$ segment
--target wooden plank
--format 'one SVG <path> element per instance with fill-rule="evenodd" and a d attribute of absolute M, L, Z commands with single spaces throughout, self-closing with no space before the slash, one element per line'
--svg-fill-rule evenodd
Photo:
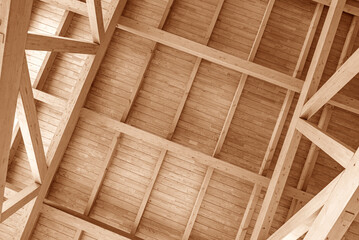
<path fill-rule="evenodd" d="M 306 240 L 326 239 L 330 231 L 345 209 L 357 190 L 359 185 L 359 151 L 357 150 L 355 154 L 339 178 L 337 183 L 331 193 L 328 199 L 325 203 L 318 216 L 314 221 L 305 237 Z"/>
<path fill-rule="evenodd" d="M 324 70 L 325 64 L 327 61 L 330 49 L 332 45 L 339 23 L 345 3 L 343 0 L 333 0 L 329 8 L 311 63 L 295 110 L 283 145 L 266 194 L 259 214 L 251 237 L 252 240 L 263 239 L 267 237 L 269 231 L 287 179 L 289 174 L 292 163 L 302 135 L 295 129 L 300 116 L 303 106 L 307 99 L 311 97 L 317 89 Z"/>
<path fill-rule="evenodd" d="M 96 43 L 100 43 L 101 41 L 104 36 L 104 29 L 103 16 L 102 11 L 101 0 L 87 0 L 86 2 L 88 10 L 90 26 L 93 40 Z"/>
<path fill-rule="evenodd" d="M 342 109 L 353 113 L 355 114 L 359 114 L 359 100 L 352 98 L 346 96 L 342 94 L 336 94 L 328 103 L 331 105 Z"/>
<path fill-rule="evenodd" d="M 1 134 L 0 143 L 0 212 L 2 212 L 3 198 L 6 179 L 8 166 L 9 153 L 12 136 L 13 126 L 16 106 L 19 89 L 22 70 L 22 64 L 24 57 L 24 52 L 26 40 L 26 34 L 29 24 L 32 5 L 32 0 L 21 1 L 19 0 L 3 0 L 0 10 L 1 21 L 0 30 L 3 39 L 0 43 L 0 112 L 0 130 Z"/>
<path fill-rule="evenodd" d="M 269 183 L 269 179 L 258 174 L 213 157 L 196 150 L 183 146 L 179 144 L 153 134 L 134 127 L 103 115 L 97 113 L 84 107 L 81 112 L 81 117 L 85 119 L 88 122 L 105 129 L 114 130 L 131 136 L 139 140 L 150 143 L 158 147 L 187 157 L 207 166 L 212 167 L 219 170 L 250 182 L 256 183 L 262 186 L 267 187 Z M 307 200 L 312 198 L 312 195 L 296 189 L 292 187 L 286 187 L 284 191 L 294 195 L 301 196 Z"/>
<path fill-rule="evenodd" d="M 34 99 L 41 102 L 45 103 L 58 108 L 61 110 L 61 109 L 65 109 L 67 101 L 65 100 L 39 90 L 38 90 L 34 88 L 32 89 L 33 93 Z"/>
<path fill-rule="evenodd" d="M 89 215 L 100 190 L 101 186 L 103 182 L 108 169 L 111 163 L 111 161 L 115 152 L 119 140 L 120 134 L 119 132 L 116 132 L 113 137 L 112 140 L 111 145 L 110 145 L 105 157 L 99 176 L 98 176 L 92 191 L 86 207 L 84 213 L 87 217 Z"/>
<path fill-rule="evenodd" d="M 359 16 L 359 7 L 349 4 L 346 4 L 344 7 L 343 11 L 350 14 L 357 16 Z M 328 6 L 330 6 L 331 0 L 313 0 L 311 1 L 315 2 Z"/>
<path fill-rule="evenodd" d="M 33 88 L 41 90 L 43 87 L 48 76 L 50 72 L 57 55 L 57 52 L 47 52 L 47 53 L 36 77 L 32 85 Z M 68 29 L 72 20 L 74 13 L 67 11 L 65 11 L 57 29 L 54 35 L 64 36 Z M 18 147 L 21 141 L 21 135 L 19 129 L 19 125 L 17 124 L 13 132 L 13 138 L 11 143 L 11 147 L 9 159 L 9 166 L 12 161 L 16 153 Z M 34 91 L 34 97 L 37 97 L 36 91 Z"/>
<path fill-rule="evenodd" d="M 327 237 L 328 240 L 333 240 L 342 239 L 354 220 L 355 220 L 358 215 L 359 211 L 359 188 L 358 188 L 351 199 L 350 200 L 347 206 L 338 219 L 335 224 L 330 231 Z"/>
<path fill-rule="evenodd" d="M 26 49 L 29 50 L 50 51 L 61 52 L 65 52 L 85 54 L 96 54 L 98 48 L 98 44 L 84 40 L 80 40 L 64 37 L 52 35 L 48 35 L 37 33 L 28 32 L 26 44 Z"/>
<path fill-rule="evenodd" d="M 319 128 L 313 124 L 309 122 L 299 118 L 297 125 L 297 130 L 298 130 L 311 141 L 330 156 L 340 164 L 345 168 L 349 162 L 352 158 L 355 150 L 326 133 Z"/>
<path fill-rule="evenodd" d="M 355 16 L 354 15 L 347 35 L 346 40 L 343 47 L 340 58 L 339 59 L 338 66 L 342 66 L 344 62 L 348 59 L 351 54 L 352 54 L 355 41 L 359 31 L 359 17 Z"/>
<path fill-rule="evenodd" d="M 88 10 L 85 2 L 77 1 L 79 0 L 40 0 L 53 6 L 79 14 L 88 17 Z"/>
<path fill-rule="evenodd" d="M 31 169 L 35 182 L 42 183 L 47 169 L 45 153 L 40 130 L 34 98 L 32 90 L 28 68 L 27 64 L 26 57 L 24 57 L 22 69 L 21 81 L 20 88 L 20 93 L 18 98 L 17 111 L 17 118 L 18 118 L 22 136 L 27 154 Z"/>
<path fill-rule="evenodd" d="M 286 120 L 294 97 L 294 92 L 289 90 L 288 90 L 285 97 L 270 140 L 263 159 L 259 172 L 259 174 L 263 174 L 269 167 L 272 160 Z M 319 21 L 321 17 L 324 6 L 320 4 L 317 4 L 303 44 L 297 63 L 296 67 L 294 71 L 293 76 L 300 77 L 309 53 Z M 260 185 L 255 185 L 253 189 L 250 197 L 236 236 L 236 240 L 244 240 L 255 210 L 262 188 Z"/>
<path fill-rule="evenodd" d="M 318 157 L 320 149 L 313 143 L 311 145 L 304 165 L 297 185 L 297 189 L 302 189 L 300 190 L 306 191 L 308 186 L 310 177 L 311 177 Z M 323 131 L 326 131 L 330 121 L 333 110 L 333 107 L 329 105 L 326 105 L 321 116 L 317 127 Z M 292 199 L 291 206 L 288 212 L 287 219 L 288 220 L 296 211 L 301 205 L 296 199 Z"/>
<path fill-rule="evenodd" d="M 300 117 L 307 119 L 314 115 L 321 107 L 325 104 L 337 93 L 351 80 L 358 74 L 359 70 L 359 50 L 356 50 L 352 56 L 348 59 L 316 93 L 308 101 L 304 106 Z"/>
<path fill-rule="evenodd" d="M 231 69 L 237 71 L 241 72 L 268 82 L 300 93 L 303 85 L 303 81 L 279 72 L 246 60 L 234 56 L 215 49 L 193 41 L 181 37 L 153 27 L 145 25 L 125 17 L 121 17 L 118 26 L 121 29 L 168 46 L 204 59 L 209 61 Z"/>
<path fill-rule="evenodd" d="M 1 222 L 5 221 L 5 220 L 24 206 L 29 202 L 36 197 L 40 189 L 40 185 L 36 183 L 33 183 L 14 195 L 14 196 L 10 198 L 4 202 L 3 208 L 1 216 Z"/>
<path fill-rule="evenodd" d="M 137 97 L 142 85 L 145 75 L 146 72 L 149 66 L 154 55 L 155 51 L 157 48 L 157 42 L 152 42 L 151 44 L 149 53 L 146 56 L 145 62 L 142 66 L 140 72 L 138 76 L 135 84 L 132 89 L 131 94 L 129 98 L 128 106 L 127 106 L 122 114 L 122 119 L 121 117 L 122 122 L 126 122 L 129 114 Z M 159 22 L 157 26 L 158 29 L 162 29 L 166 21 L 173 3 L 173 0 L 169 0 L 167 3 L 166 7 L 160 21 Z"/>
<path fill-rule="evenodd" d="M 343 173 L 341 173 L 334 179 L 312 199 L 302 208 L 284 224 L 273 234 L 267 239 L 270 240 L 286 239 L 286 237 L 290 236 L 293 231 L 297 229 L 302 227 L 302 223 L 306 222 L 307 218 L 313 219 L 312 216 L 316 217 L 323 206 L 330 196 L 331 193 L 338 182 Z"/>
<path fill-rule="evenodd" d="M 114 33 L 119 18 L 126 4 L 126 0 L 113 0 L 110 5 L 109 10 L 109 14 L 105 19 L 106 27 L 106 31 L 104 39 L 99 48 L 95 56 L 90 55 L 85 62 L 84 66 L 80 74 L 80 78 L 75 87 L 67 105 L 60 123 L 50 144 L 48 152 L 49 167 L 43 183 L 40 190 L 39 194 L 29 215 L 24 229 L 21 236 L 21 240 L 29 239 L 29 238 L 36 223 L 43 201 L 47 193 L 68 144 L 76 125 L 82 106 L 83 106 L 92 83 L 94 79 Z"/>
<path fill-rule="evenodd" d="M 66 208 L 48 200 L 45 201 L 47 202 L 43 204 L 41 209 L 41 213 L 45 215 L 47 219 L 61 222 L 65 224 L 67 223 L 73 227 L 80 229 L 85 232 L 87 232 L 99 239 L 116 240 L 123 240 L 127 239 L 140 240 L 142 239 L 137 237 L 132 236 L 128 233 L 88 217 Z"/>
<path fill-rule="evenodd" d="M 229 109 L 226 118 L 225 122 L 223 126 L 218 140 L 215 149 L 215 155 L 219 154 L 221 150 L 226 137 L 233 118 L 239 102 L 240 97 L 243 91 L 245 84 L 247 80 L 248 76 L 247 74 L 242 74 L 238 85 L 233 98 Z M 261 41 L 271 13 L 275 2 L 275 0 L 269 0 L 266 9 L 262 18 L 261 23 L 258 30 L 254 41 L 247 59 L 248 61 L 253 62 L 259 47 Z"/>
<path fill-rule="evenodd" d="M 151 193 L 165 157 L 167 153 L 167 149 L 162 149 L 151 178 L 150 184 L 148 186 L 146 190 L 145 195 L 142 201 L 133 226 L 131 230 L 132 235 L 136 233 L 136 232 L 149 199 Z M 201 58 L 197 58 L 191 72 L 190 77 L 187 83 L 183 94 L 170 127 L 169 132 L 167 139 L 171 140 L 186 102 L 190 91 L 202 60 Z M 224 0 L 220 0 L 217 4 L 215 11 L 213 15 L 210 23 L 203 40 L 203 43 L 207 45 L 211 36 L 218 18 L 224 2 Z M 182 238 L 184 239 L 188 238 L 194 223 L 196 217 L 198 212 L 199 207 L 202 201 L 204 194 L 200 192 L 198 197 L 202 197 L 201 201 L 197 198 L 191 217 L 188 222 L 192 224 L 187 224 L 184 234 Z M 206 191 L 207 187 L 201 188 L 202 192 Z M 164 12 L 169 14 L 169 9 Z M 212 173 L 214 168 L 207 168 L 212 169 Z M 197 208 L 196 204 L 199 206 Z"/>

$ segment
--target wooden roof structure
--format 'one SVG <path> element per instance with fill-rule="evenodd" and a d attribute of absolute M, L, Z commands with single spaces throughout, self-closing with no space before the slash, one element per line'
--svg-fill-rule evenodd
<path fill-rule="evenodd" d="M 72 0 L 1 0 L 0 10 L 0 197 L 0 239 L 75 240 L 112 239 L 201 239 L 270 240 L 293 239 L 320 240 L 359 240 L 359 108 L 359 35 L 359 0 Z"/>

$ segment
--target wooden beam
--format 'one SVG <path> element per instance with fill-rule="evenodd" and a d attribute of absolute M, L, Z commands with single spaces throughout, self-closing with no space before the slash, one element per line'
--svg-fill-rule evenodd
<path fill-rule="evenodd" d="M 155 52 L 157 48 L 157 42 L 152 42 L 150 46 L 150 50 L 146 56 L 145 61 L 145 63 L 143 64 L 135 84 L 132 89 L 128 104 L 125 110 L 122 114 L 121 122 L 126 122 L 129 114 L 137 97 L 142 85 L 145 75 L 146 72 L 150 64 Z M 164 10 L 162 17 L 157 26 L 158 29 L 162 29 L 166 21 L 173 3 L 173 0 L 169 0 L 167 3 L 166 7 Z"/>
<path fill-rule="evenodd" d="M 135 234 L 139 225 L 149 199 L 163 162 L 167 153 L 167 149 L 162 149 L 154 170 L 152 174 L 150 182 L 146 189 L 144 197 L 142 201 L 138 212 L 136 216 L 135 221 L 131 230 L 131 234 Z M 175 131 L 177 125 L 190 91 L 202 60 L 201 58 L 197 58 L 191 72 L 190 77 L 187 83 L 183 94 L 170 127 L 167 139 L 171 140 Z M 217 4 L 216 8 L 206 33 L 203 39 L 203 44 L 207 45 L 210 39 L 224 2 L 224 0 L 220 0 Z M 190 225 L 187 225 L 183 237 L 184 238 L 189 234 L 192 228 Z M 195 209 L 192 213 L 191 217 L 196 217 Z M 165 13 L 168 14 L 170 10 L 166 10 Z M 197 197 L 197 202 L 201 202 Z M 201 191 L 205 191 L 206 190 L 201 188 Z M 199 196 L 202 196 L 200 191 Z M 192 221 L 190 217 L 189 222 Z M 196 208 L 196 204 L 194 208 Z"/>
<path fill-rule="evenodd" d="M 359 16 L 359 7 L 357 7 L 348 3 L 346 4 L 345 5 L 343 11 L 347 13 L 351 14 L 355 16 Z M 322 4 L 326 6 L 330 6 L 331 2 L 331 0 L 311 0 L 314 2 L 318 2 L 316 3 Z"/>
<path fill-rule="evenodd" d="M 319 149 L 313 142 L 311 145 L 297 185 L 297 188 L 306 191 L 316 163 L 319 153 Z M 337 65 L 337 69 L 341 67 L 341 66 L 350 54 L 352 53 L 355 39 L 356 39 L 358 32 L 359 26 L 357 17 L 353 17 L 350 28 L 347 34 L 346 39 L 344 43 L 342 52 Z M 326 131 L 330 121 L 334 107 L 327 104 L 322 111 L 318 125 L 318 128 L 325 132 Z M 293 199 L 287 216 L 287 220 L 299 209 L 302 207 L 303 203 L 298 202 L 297 199 Z M 339 225 L 343 226 L 343 224 L 337 224 Z"/>
<path fill-rule="evenodd" d="M 304 104 L 314 93 L 317 89 L 324 70 L 333 41 L 342 13 L 345 4 L 345 0 L 332 0 L 316 48 L 300 96 L 290 124 L 275 168 L 272 177 L 270 184 L 268 188 L 259 214 L 250 240 L 259 240 L 266 239 L 268 234 L 287 179 L 294 159 L 295 154 L 301 139 L 301 134 L 295 129 L 298 121 Z"/>
<path fill-rule="evenodd" d="M 204 59 L 209 61 L 231 69 L 260 79 L 271 83 L 297 92 L 301 91 L 303 85 L 303 81 L 279 72 L 246 60 L 234 56 L 215 49 L 193 41 L 181 37 L 162 30 L 160 30 L 150 26 L 142 24 L 138 22 L 121 16 L 118 26 L 118 28 L 157 42 Z"/>
<path fill-rule="evenodd" d="M 354 220 L 355 220 L 358 215 L 359 211 L 359 188 L 358 188 L 342 213 L 330 231 L 327 237 L 328 240 L 333 240 L 342 239 Z"/>
<path fill-rule="evenodd" d="M 48 35 L 37 33 L 28 32 L 26 44 L 26 49 L 29 50 L 50 51 L 61 52 L 65 52 L 85 54 L 96 54 L 98 48 L 98 44 L 84 40 L 80 40 L 64 37 L 52 35 Z"/>
<path fill-rule="evenodd" d="M 359 151 L 357 150 L 355 154 L 339 178 L 337 183 L 331 193 L 328 199 L 325 203 L 318 216 L 314 221 L 305 237 L 306 240 L 311 240 L 326 239 L 329 233 L 345 209 L 352 198 L 352 197 L 357 190 L 359 185 Z"/>
<path fill-rule="evenodd" d="M 99 239 L 116 240 L 132 239 L 135 240 L 143 240 L 140 238 L 132 236 L 128 233 L 119 229 L 106 224 L 79 213 L 57 204 L 54 202 L 45 199 L 45 203 L 42 205 L 41 212 L 48 219 L 70 225 L 73 227 L 80 229 L 85 232 L 87 232 Z"/>
<path fill-rule="evenodd" d="M 116 148 L 119 140 L 120 134 L 119 132 L 115 132 L 115 133 L 112 139 L 111 145 L 110 145 L 104 160 L 103 163 L 99 176 L 98 176 L 92 191 L 86 207 L 84 213 L 87 217 L 89 215 L 100 190 L 102 184 L 104 180 L 104 178 L 111 163 L 111 161 L 115 153 Z"/>
<path fill-rule="evenodd" d="M 263 174 L 269 167 L 272 160 L 286 120 L 294 97 L 294 92 L 289 90 L 288 89 L 284 100 L 275 126 L 270 140 L 263 159 L 262 164 L 259 171 L 259 174 Z M 300 77 L 308 56 L 308 54 L 312 44 L 324 6 L 318 3 L 317 5 L 310 24 L 300 53 L 298 59 L 295 70 L 294 71 L 293 76 Z M 255 185 L 253 189 L 250 197 L 236 236 L 236 240 L 244 240 L 255 210 L 262 188 L 260 185 Z"/>
<path fill-rule="evenodd" d="M 81 112 L 81 117 L 90 123 L 108 130 L 121 132 L 122 134 L 126 134 L 135 138 L 152 144 L 158 147 L 187 157 L 207 166 L 217 169 L 226 173 L 254 183 L 256 183 L 262 186 L 267 187 L 269 183 L 269 179 L 263 176 L 213 157 L 196 150 L 183 146 L 179 144 L 153 134 L 134 127 L 103 115 L 97 113 L 84 107 Z M 303 198 L 307 200 L 312 198 L 312 195 L 296 189 L 292 187 L 286 187 L 284 192 Z"/>
<path fill-rule="evenodd" d="M 321 129 L 309 122 L 299 118 L 297 125 L 297 130 L 298 130 L 311 141 L 335 160 L 345 168 L 349 162 L 352 158 L 354 154 L 354 150 L 350 147 L 326 133 L 321 131 Z"/>
<path fill-rule="evenodd" d="M 336 94 L 328 103 L 331 105 L 342 109 L 353 113 L 355 114 L 359 114 L 359 100 L 352 98 L 346 96 L 342 94 Z"/>
<path fill-rule="evenodd" d="M 334 179 L 323 189 L 315 196 L 302 208 L 283 225 L 273 234 L 266 240 L 271 240 L 286 239 L 286 237 L 290 236 L 292 232 L 296 231 L 296 229 L 301 228 L 303 223 L 309 218 L 313 220 L 312 216 L 316 217 L 323 206 L 329 198 L 331 193 L 338 182 L 343 173 L 341 173 Z"/>
<path fill-rule="evenodd" d="M 48 76 L 50 72 L 57 55 L 57 52 L 47 52 L 45 56 L 44 60 L 34 81 L 32 85 L 33 88 L 40 90 L 42 89 Z M 65 11 L 62 17 L 58 27 L 54 35 L 64 36 L 68 29 L 72 20 L 74 13 L 67 11 Z M 9 165 L 10 165 L 15 156 L 18 147 L 21 141 L 21 136 L 18 123 L 13 132 L 13 138 L 11 144 L 10 154 L 9 159 Z M 36 100 L 37 95 L 34 90 L 34 96 Z"/>
<path fill-rule="evenodd" d="M 44 199 L 47 193 L 64 153 L 70 140 L 80 114 L 80 111 L 85 102 L 87 95 L 109 45 L 116 28 L 117 23 L 127 2 L 126 0 L 112 0 L 109 10 L 109 15 L 105 18 L 106 30 L 104 39 L 99 48 L 95 56 L 89 55 L 80 74 L 80 78 L 75 86 L 72 94 L 69 100 L 65 111 L 48 149 L 47 157 L 49 162 L 49 167 L 38 196 L 32 209 L 29 215 L 24 229 L 21 236 L 21 240 L 29 239 L 30 236 L 35 225 Z"/>
<path fill-rule="evenodd" d="M 351 80 L 358 74 L 359 70 L 359 49 L 354 52 L 354 53 L 333 75 L 319 90 L 319 91 L 315 93 L 313 97 L 312 96 L 304 106 L 300 117 L 307 119 L 314 115 L 321 107 L 325 104 L 337 93 Z"/>
<path fill-rule="evenodd" d="M 1 216 L 1 222 L 5 221 L 5 220 L 24 206 L 29 202 L 36 197 L 40 189 L 40 185 L 36 183 L 33 183 L 14 195 L 14 196 L 10 198 L 4 202 L 3 208 Z"/>
<path fill-rule="evenodd" d="M 310 177 L 311 177 L 318 157 L 320 149 L 313 143 L 311 145 L 304 165 L 297 185 L 297 189 L 302 189 L 300 190 L 306 191 L 308 186 Z M 333 107 L 329 105 L 326 105 L 321 116 L 318 124 L 318 128 L 325 132 L 326 131 L 330 121 L 333 110 Z M 303 203 L 298 202 L 297 199 L 293 199 L 287 216 L 287 220 L 300 208 Z"/>
<path fill-rule="evenodd" d="M 1 4 L 0 13 L 0 21 L 1 19 L 0 29 L 3 39 L 0 43 L 0 116 L 0 131 L 1 135 L 0 142 L 0 212 L 2 212 L 3 198 L 8 166 L 9 153 L 12 136 L 13 126 L 17 99 L 20 85 L 22 69 L 22 64 L 24 57 L 24 52 L 26 40 L 26 34 L 29 24 L 32 5 L 32 0 L 28 0 L 24 1 L 20 0 L 3 0 Z"/>
<path fill-rule="evenodd" d="M 89 16 L 90 27 L 91 29 L 93 41 L 96 43 L 100 43 L 101 42 L 103 37 L 104 37 L 104 29 L 103 16 L 102 11 L 101 0 L 87 0 L 86 2 L 88 10 Z"/>
<path fill-rule="evenodd" d="M 33 92 L 34 99 L 41 102 L 45 103 L 54 107 L 57 107 L 59 110 L 60 111 L 63 109 L 65 109 L 67 101 L 61 98 L 55 96 L 33 88 L 32 90 Z"/>
<path fill-rule="evenodd" d="M 34 98 L 32 90 L 28 68 L 27 64 L 26 57 L 24 57 L 22 69 L 21 81 L 20 88 L 20 92 L 18 100 L 17 109 L 17 117 L 19 121 L 20 128 L 31 169 L 35 182 L 42 183 L 47 169 L 45 153 L 40 130 Z"/>

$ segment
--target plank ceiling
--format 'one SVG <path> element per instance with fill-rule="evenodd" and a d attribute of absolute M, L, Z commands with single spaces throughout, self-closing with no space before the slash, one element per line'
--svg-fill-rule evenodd
<path fill-rule="evenodd" d="M 126 27 L 140 24 L 156 28 L 303 80 L 306 76 L 328 9 L 319 3 L 308 0 L 128 0 L 116 29 L 85 100 L 84 108 L 76 125 L 64 153 L 45 199 L 45 205 L 33 229 L 30 239 L 44 240 L 103 239 L 97 232 L 82 231 L 60 213 L 58 209 L 80 215 L 114 232 L 128 232 L 141 239 L 234 239 L 250 239 L 266 192 L 256 181 L 264 181 L 268 184 L 278 158 L 299 94 L 199 57 L 127 31 Z M 294 213 L 295 209 L 321 190 L 344 169 L 320 149 L 311 167 L 305 163 L 312 144 L 305 136 L 301 141 L 269 233 L 273 233 Z M 41 90 L 62 100 L 54 105 L 38 101 L 36 105 L 45 152 L 51 151 L 51 143 L 67 113 L 64 107 L 76 91 L 88 55 L 60 52 L 55 57 L 51 69 L 38 86 Z M 58 34 L 65 20 L 70 23 L 63 36 L 93 41 L 88 17 L 81 15 L 81 9 L 74 13 L 63 10 L 59 1 L 34 1 L 29 31 L 37 33 Z M 317 125 L 321 118 L 322 128 L 354 149 L 359 146 L 359 115 L 333 105 L 327 106 L 309 120 Z M 351 28 L 359 22 L 351 13 L 343 12 L 320 84 L 324 84 L 340 65 L 342 51 Z M 33 183 L 31 171 L 21 137 L 17 148 L 13 149 L 7 180 L 13 190 L 18 191 Z M 30 207 L 26 206 L 0 224 L 0 239 L 18 239 L 23 230 Z M 26 54 L 32 82 L 39 81 L 47 52 L 26 50 Z M 339 94 L 358 100 L 359 82 L 355 78 Z M 344 237 L 348 240 L 359 239 L 359 219 L 355 219 Z M 277 145 L 270 141 L 278 120 L 284 117 L 283 127 Z M 236 166 L 266 177 L 254 181 L 246 175 L 239 175 Z M 359 48 L 359 38 L 356 31 L 352 39 L 353 46 L 347 56 Z M 107 16 L 110 12 L 110 0 L 102 0 L 103 15 Z M 313 41 L 306 41 L 307 34 L 312 31 Z M 119 121 L 132 126 L 125 131 Z M 211 156 L 221 160 L 220 164 L 213 162 Z M 245 212 L 249 204 L 253 212 Z M 114 234 L 110 239 L 122 239 Z M 310 25 L 318 18 L 317 26 Z M 347 3 L 358 6 L 354 0 Z M 309 173 L 302 173 L 309 166 Z M 306 48 L 309 54 L 302 55 Z"/>

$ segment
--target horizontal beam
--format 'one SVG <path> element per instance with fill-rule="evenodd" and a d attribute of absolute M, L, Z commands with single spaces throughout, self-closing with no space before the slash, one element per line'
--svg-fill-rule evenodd
<path fill-rule="evenodd" d="M 350 81 L 358 74 L 359 70 L 359 48 L 332 76 L 308 101 L 303 107 L 301 117 L 307 119 L 311 117 L 335 95 Z"/>
<path fill-rule="evenodd" d="M 347 146 L 326 133 L 322 132 L 318 127 L 302 119 L 299 119 L 296 127 L 298 131 L 299 131 L 311 141 L 345 168 L 354 155 L 355 150 L 348 146 Z"/>
<path fill-rule="evenodd" d="M 131 236 L 130 234 L 119 229 L 106 224 L 96 220 L 72 210 L 66 208 L 46 199 L 45 199 L 42 207 L 41 212 L 46 218 L 50 220 L 64 223 L 72 226 L 73 227 L 89 233 L 99 239 L 116 240 L 122 240 L 126 239 L 141 240 L 141 238 L 135 236 Z"/>
<path fill-rule="evenodd" d="M 159 43 L 193 55 L 228 68 L 254 77 L 296 92 L 300 92 L 303 85 L 303 81 L 293 77 L 274 70 L 260 65 L 247 60 L 242 59 L 202 44 L 198 43 L 154 27 L 147 25 L 138 22 L 122 16 L 117 27 L 123 30 Z"/>
<path fill-rule="evenodd" d="M 86 4 L 77 0 L 42 0 L 40 1 L 45 2 L 57 7 L 60 8 L 71 11 L 84 16 L 88 16 L 88 13 L 86 9 Z M 347 3 L 345 6 L 343 11 L 347 13 L 351 14 L 355 16 L 359 16 L 359 7 L 357 7 Z M 313 0 L 311 1 L 316 2 L 325 5 L 325 6 L 329 6 L 331 2 L 331 0 Z"/>
<path fill-rule="evenodd" d="M 296 232 L 297 229 L 303 227 L 303 223 L 309 218 L 312 218 L 313 215 L 317 216 L 320 209 L 321 209 L 328 199 L 335 186 L 343 174 L 342 172 L 323 189 L 315 196 L 302 208 L 294 215 L 274 233 L 267 240 L 291 239 L 290 237 L 293 232 Z"/>
<path fill-rule="evenodd" d="M 114 130 L 152 144 L 156 146 L 178 154 L 180 154 L 193 160 L 205 165 L 250 182 L 255 183 L 264 187 L 268 187 L 270 179 L 261 175 L 237 166 L 203 153 L 192 149 L 158 136 L 142 130 L 100 114 L 88 109 L 83 108 L 80 115 L 83 118 L 87 121 L 105 129 Z M 293 187 L 285 187 L 285 194 L 298 197 L 306 201 L 312 198 L 311 194 L 304 192 Z"/>
<path fill-rule="evenodd" d="M 96 54 L 99 45 L 92 42 L 63 37 L 60 36 L 48 35 L 38 33 L 34 33 L 28 32 L 26 44 L 25 48 L 28 50 L 51 51 L 60 52 L 65 52 L 85 54 Z"/>
<path fill-rule="evenodd" d="M 336 94 L 328 103 L 331 105 L 342 109 L 353 113 L 355 114 L 359 114 L 359 100 L 352 98 L 346 96 L 342 94 Z"/>
<path fill-rule="evenodd" d="M 60 111 L 64 109 L 65 109 L 67 102 L 66 100 L 55 96 L 44 92 L 43 91 L 32 88 L 34 97 L 34 99 L 39 101 L 50 105 L 54 107 L 60 108 Z"/>
<path fill-rule="evenodd" d="M 29 202 L 36 197 L 40 189 L 40 185 L 36 183 L 33 183 L 14 195 L 14 196 L 10 198 L 4 202 L 1 217 L 1 223 Z"/>

